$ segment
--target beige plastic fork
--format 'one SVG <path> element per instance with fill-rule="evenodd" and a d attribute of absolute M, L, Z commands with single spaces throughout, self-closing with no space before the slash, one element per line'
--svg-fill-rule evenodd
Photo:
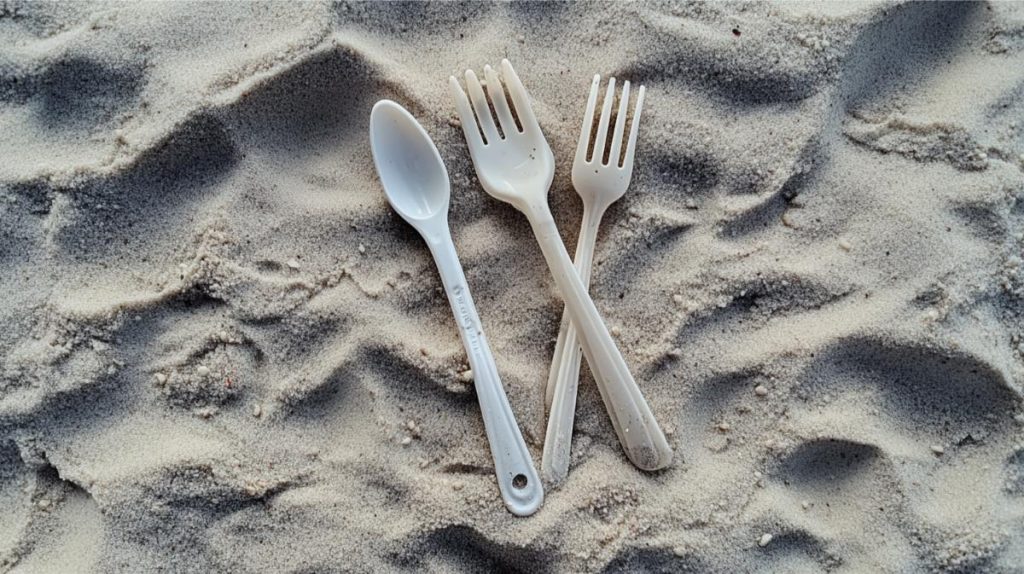
<path fill-rule="evenodd" d="M 465 75 L 470 99 L 453 76 L 449 83 L 478 178 L 487 192 L 494 197 L 511 204 L 526 215 L 579 334 L 582 346 L 619 439 L 629 459 L 642 470 L 657 470 L 671 463 L 672 451 L 587 291 L 575 270 L 562 241 L 547 203 L 547 195 L 554 173 L 554 158 L 530 105 L 529 96 L 509 62 L 502 60 L 502 75 L 522 129 L 517 127 L 497 73 L 489 66 L 485 67 L 488 91 L 498 119 L 497 125 L 491 114 L 486 95 L 475 73 L 469 69 Z"/>
<path fill-rule="evenodd" d="M 600 75 L 594 75 L 573 166 L 572 181 L 584 204 L 583 218 L 574 261 L 576 270 L 584 286 L 589 287 L 594 250 L 599 226 L 606 209 L 624 194 L 631 180 L 637 135 L 645 91 L 643 85 L 639 89 L 624 157 L 620 161 L 630 93 L 630 82 L 624 82 L 610 146 L 606 145 L 615 95 L 615 78 L 610 78 L 604 99 L 592 152 L 588 157 L 600 84 Z M 546 403 L 550 410 L 540 473 L 550 484 L 558 484 L 567 478 L 582 351 L 576 330 L 571 321 L 567 309 L 563 315 L 546 389 Z M 607 151 L 608 161 L 603 160 Z"/>

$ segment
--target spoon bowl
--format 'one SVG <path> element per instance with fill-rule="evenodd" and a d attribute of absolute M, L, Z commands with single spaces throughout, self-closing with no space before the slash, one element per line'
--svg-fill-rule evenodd
<path fill-rule="evenodd" d="M 375 165 L 392 208 L 410 224 L 418 228 L 418 223 L 439 216 L 446 218 L 450 199 L 450 180 L 445 166 L 435 145 L 424 129 L 406 109 L 392 100 L 381 100 L 372 107 L 370 125 L 370 139 Z"/>

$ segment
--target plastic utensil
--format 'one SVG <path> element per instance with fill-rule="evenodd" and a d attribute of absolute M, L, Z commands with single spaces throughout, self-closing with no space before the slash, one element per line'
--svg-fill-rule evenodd
<path fill-rule="evenodd" d="M 627 455 L 634 465 L 644 470 L 657 470 L 671 463 L 672 450 L 642 395 L 591 298 L 575 270 L 562 241 L 547 203 L 547 195 L 554 173 L 554 158 L 529 103 L 529 96 L 508 60 L 502 60 L 502 75 L 521 127 L 517 126 L 506 99 L 505 89 L 491 66 L 485 66 L 486 86 L 499 121 L 496 125 L 479 79 L 472 70 L 467 70 L 465 76 L 472 103 L 453 76 L 449 82 L 478 178 L 486 191 L 495 198 L 511 204 L 526 215 L 579 334 L 582 346 L 619 439 Z"/>
<path fill-rule="evenodd" d="M 494 463 L 500 491 L 506 505 L 513 514 L 524 516 L 534 513 L 543 502 L 543 488 L 504 391 L 451 236 L 447 218 L 450 195 L 450 183 L 447 171 L 436 147 L 424 129 L 406 109 L 391 100 L 380 100 L 372 108 L 370 124 L 370 142 L 375 165 L 389 203 L 398 214 L 418 231 L 427 243 L 436 263 L 465 347 L 474 376 L 475 386 Z"/>
<path fill-rule="evenodd" d="M 606 146 L 615 96 L 615 78 L 610 78 L 605 95 L 592 153 L 588 159 L 601 76 L 594 75 L 573 166 L 572 182 L 584 205 L 582 224 L 573 263 L 585 288 L 589 286 L 594 249 L 599 225 L 607 208 L 624 194 L 631 180 L 637 133 L 645 91 L 643 85 L 639 88 L 627 145 L 623 156 L 622 147 L 629 102 L 630 82 L 624 82 L 610 146 Z M 550 410 L 540 472 L 546 481 L 556 485 L 567 477 L 570 458 L 570 449 L 582 352 L 577 333 L 566 310 L 563 315 L 546 390 L 546 402 Z"/>

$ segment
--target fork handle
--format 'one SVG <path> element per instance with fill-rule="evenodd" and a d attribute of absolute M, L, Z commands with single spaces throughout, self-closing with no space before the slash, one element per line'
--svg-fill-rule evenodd
<path fill-rule="evenodd" d="M 585 288 L 589 288 L 595 246 L 599 227 L 606 208 L 596 208 L 584 204 L 583 218 L 574 259 L 574 266 Z M 554 358 L 547 383 L 545 399 L 546 407 L 551 408 L 558 380 L 565 378 L 558 376 L 561 370 L 560 365 L 564 357 L 574 355 L 564 349 L 573 349 L 578 362 L 581 358 L 581 351 L 578 338 L 566 307 L 563 313 L 554 353 Z M 573 340 L 571 345 L 566 342 L 569 338 Z M 579 365 L 575 369 L 578 378 Z M 566 374 L 571 374 L 571 368 Z"/>
<path fill-rule="evenodd" d="M 546 404 L 549 409 L 549 415 L 541 465 L 541 474 L 549 484 L 559 484 L 567 477 L 570 463 L 571 443 L 582 354 L 578 334 L 566 307 L 563 313 L 546 389 Z M 582 223 L 574 260 L 574 266 L 585 288 L 589 287 L 592 263 L 598 228 L 606 208 L 585 204 Z"/>
<path fill-rule="evenodd" d="M 549 209 L 546 204 L 530 206 L 525 210 L 543 253 L 579 334 L 582 347 L 618 437 L 627 455 L 634 465 L 643 470 L 652 471 L 666 467 L 671 463 L 672 450 L 588 293 L 573 265 L 566 250 Z"/>
<path fill-rule="evenodd" d="M 543 498 L 543 488 L 503 388 L 494 359 L 483 331 L 481 322 L 470 294 L 467 282 L 450 235 L 445 231 L 425 238 L 434 257 L 457 324 L 463 344 L 467 352 L 486 433 L 494 463 L 499 489 L 506 505 L 512 513 L 521 516 L 533 514 L 541 505 Z"/>

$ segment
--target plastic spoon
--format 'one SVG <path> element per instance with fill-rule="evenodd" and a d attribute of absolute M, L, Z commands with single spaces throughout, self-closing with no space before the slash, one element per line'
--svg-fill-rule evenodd
<path fill-rule="evenodd" d="M 436 263 L 465 347 L 474 376 L 475 386 L 503 500 L 513 514 L 524 516 L 534 513 L 543 502 L 543 488 L 504 391 L 451 237 L 447 217 L 450 195 L 449 175 L 436 147 L 424 129 L 406 109 L 391 100 L 380 100 L 372 108 L 370 124 L 370 142 L 375 165 L 389 203 L 398 214 L 418 231 L 427 243 Z"/>

